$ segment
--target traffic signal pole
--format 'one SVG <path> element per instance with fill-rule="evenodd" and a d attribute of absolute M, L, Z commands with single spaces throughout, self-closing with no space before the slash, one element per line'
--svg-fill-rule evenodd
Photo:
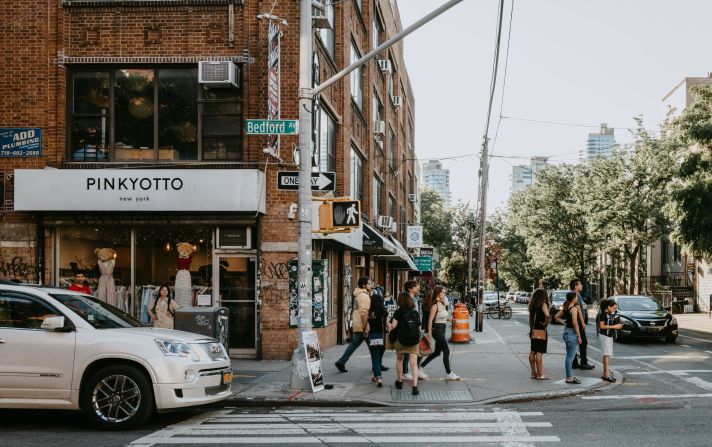
<path fill-rule="evenodd" d="M 364 56 L 315 88 L 312 87 L 312 55 L 313 49 L 312 0 L 301 0 L 300 24 L 299 107 L 299 178 L 298 201 L 298 259 L 297 288 L 299 307 L 297 347 L 293 353 L 292 362 L 291 389 L 310 389 L 309 378 L 302 379 L 299 374 L 299 361 L 306 358 L 302 346 L 303 333 L 312 328 L 312 221 L 311 174 L 312 108 L 314 97 L 404 38 L 436 17 L 464 0 L 451 0 L 436 9 L 407 28 L 398 33 Z"/>

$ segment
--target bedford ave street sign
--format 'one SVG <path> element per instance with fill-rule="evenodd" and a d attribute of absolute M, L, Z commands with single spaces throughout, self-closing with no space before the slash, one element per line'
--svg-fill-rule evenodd
<path fill-rule="evenodd" d="M 298 134 L 298 120 L 275 120 L 253 119 L 248 119 L 246 122 L 246 133 L 250 135 L 273 135 L 277 134 L 284 135 L 294 135 Z"/>

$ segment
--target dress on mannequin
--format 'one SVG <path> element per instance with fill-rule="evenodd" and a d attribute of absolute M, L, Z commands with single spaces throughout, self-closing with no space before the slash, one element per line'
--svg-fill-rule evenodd
<path fill-rule="evenodd" d="M 96 292 L 96 296 L 103 301 L 113 306 L 116 306 L 116 295 L 115 282 L 113 276 L 113 272 L 115 265 L 115 259 L 111 259 L 104 261 L 102 260 L 98 260 L 98 264 L 101 275 L 98 282 L 98 287 Z"/>
<path fill-rule="evenodd" d="M 175 281 L 175 300 L 181 307 L 186 306 L 192 306 L 193 302 L 192 285 L 191 275 L 189 269 L 192 259 L 192 255 L 185 258 L 177 257 L 177 270 Z"/>

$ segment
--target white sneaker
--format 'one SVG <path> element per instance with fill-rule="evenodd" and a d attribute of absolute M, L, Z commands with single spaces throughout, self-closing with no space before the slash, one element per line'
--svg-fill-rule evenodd
<path fill-rule="evenodd" d="M 409 373 L 404 373 L 402 377 L 403 380 L 412 380 L 413 378 L 411 374 Z"/>
<path fill-rule="evenodd" d="M 418 378 L 424 380 L 430 379 L 429 378 L 429 377 L 425 372 L 423 369 L 419 369 L 418 372 Z"/>
<path fill-rule="evenodd" d="M 448 374 L 447 373 L 446 380 L 451 381 L 457 381 L 461 380 L 460 376 L 457 375 L 453 372 L 452 372 Z"/>

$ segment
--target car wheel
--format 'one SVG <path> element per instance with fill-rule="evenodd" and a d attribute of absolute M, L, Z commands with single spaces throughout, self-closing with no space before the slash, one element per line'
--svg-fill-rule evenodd
<path fill-rule="evenodd" d="M 668 343 L 675 343 L 677 338 L 677 336 L 669 336 L 665 338 L 665 341 Z"/>
<path fill-rule="evenodd" d="M 124 430 L 136 427 L 143 423 L 152 415 L 154 408 L 153 395 L 151 383 L 142 372 L 133 366 L 125 365 L 118 365 L 103 368 L 92 375 L 86 383 L 81 396 L 83 408 L 92 424 L 103 430 Z"/>

